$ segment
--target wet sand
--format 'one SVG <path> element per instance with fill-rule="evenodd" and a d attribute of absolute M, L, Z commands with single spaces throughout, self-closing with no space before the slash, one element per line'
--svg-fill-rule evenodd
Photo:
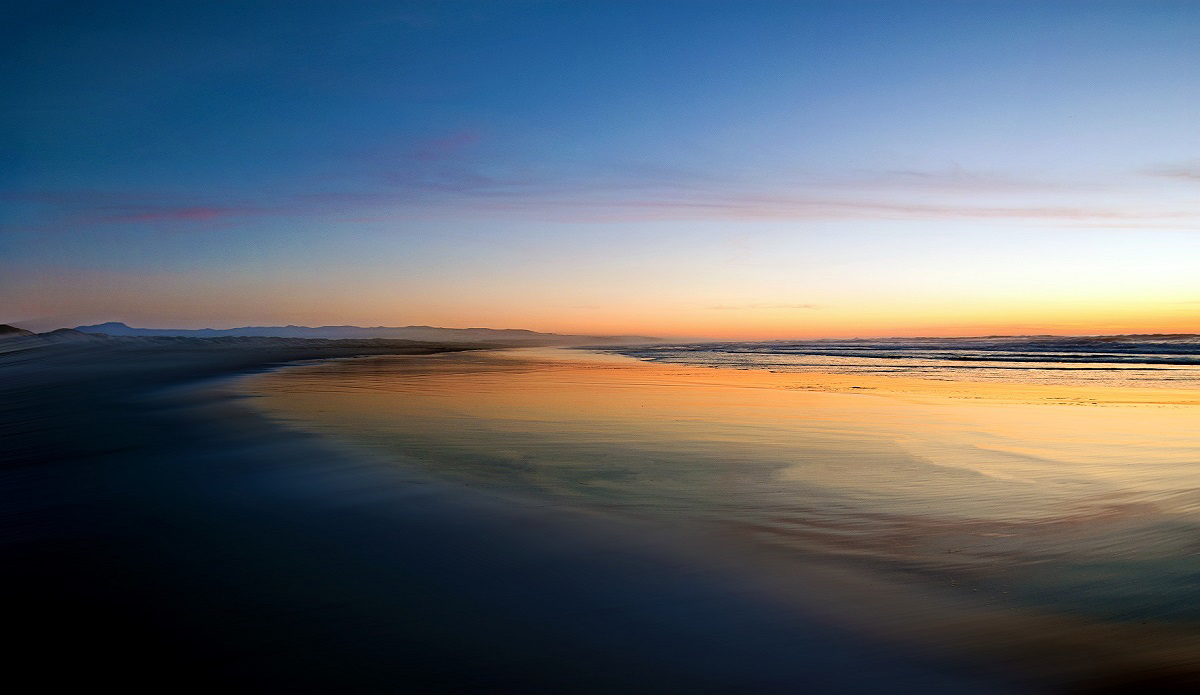
<path fill-rule="evenodd" d="M 568 351 L 522 351 L 307 365 L 249 379 L 243 385 L 262 397 L 253 402 L 283 421 L 336 437 L 389 461 L 527 501 L 645 519 L 682 532 L 671 541 L 733 568 L 778 602 L 940 658 L 974 656 L 1062 689 L 1176 687 L 1185 692 L 1194 686 L 1200 648 L 1184 577 L 1192 534 L 1178 524 L 1192 517 L 1195 391 L 953 382 L 846 374 L 790 374 L 656 364 Z"/>
<path fill-rule="evenodd" d="M 798 603 L 657 527 L 506 499 L 379 462 L 261 418 L 232 387 L 212 379 L 293 360 L 343 356 L 334 351 L 62 347 L 7 354 L 0 362 L 0 378 L 4 588 L 14 609 L 6 617 L 6 631 L 17 643 L 8 653 L 8 676 L 16 683 L 32 677 L 41 689 L 106 685 L 136 692 L 221 690 L 267 692 L 1020 692 L 1045 687 L 995 665 L 938 657 L 857 631 L 819 610 L 820 596 Z"/>

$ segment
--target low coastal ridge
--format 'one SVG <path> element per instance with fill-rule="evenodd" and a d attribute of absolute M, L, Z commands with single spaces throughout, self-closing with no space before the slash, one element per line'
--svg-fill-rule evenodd
<path fill-rule="evenodd" d="M 458 343 L 463 342 L 478 342 L 501 343 L 510 346 L 624 345 L 665 342 L 663 338 L 635 335 L 584 335 L 549 333 L 522 329 L 454 328 L 415 325 L 396 327 L 383 326 L 365 327 L 346 325 L 312 327 L 291 325 L 283 326 L 254 326 L 223 329 L 189 329 L 135 328 L 120 322 L 108 322 L 94 325 L 79 326 L 72 330 L 84 333 L 112 336 L 220 338 L 227 337 L 261 337 L 327 339 L 394 339 Z"/>

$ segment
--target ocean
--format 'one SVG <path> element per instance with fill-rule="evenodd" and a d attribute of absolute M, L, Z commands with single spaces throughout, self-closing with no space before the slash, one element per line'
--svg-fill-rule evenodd
<path fill-rule="evenodd" d="M 940 380 L 1019 382 L 1053 384 L 1183 388 L 1200 388 L 1200 335 L 1190 334 L 1100 336 L 1003 336 L 956 338 L 921 338 L 703 343 L 613 348 L 615 352 L 648 361 L 743 369 L 901 375 Z"/>
<path fill-rule="evenodd" d="M 650 521 L 800 562 L 824 563 L 887 582 L 920 587 L 988 606 L 1106 624 L 1152 625 L 1194 636 L 1200 610 L 1200 337 L 1184 335 L 1093 338 L 1024 337 L 687 344 L 597 349 L 537 349 L 346 360 L 296 366 L 253 377 L 245 383 L 259 406 L 278 421 L 321 434 L 430 475 L 522 500 Z"/>

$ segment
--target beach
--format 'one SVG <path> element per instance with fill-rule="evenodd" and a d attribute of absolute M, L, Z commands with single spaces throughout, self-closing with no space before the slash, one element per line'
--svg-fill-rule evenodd
<path fill-rule="evenodd" d="M 515 501 L 378 461 L 260 417 L 223 377 L 293 361 L 350 356 L 329 350 L 180 349 L 59 346 L 6 355 L 0 366 L 4 413 L 5 590 L 19 603 L 7 626 L 20 640 L 10 656 L 10 675 L 36 677 L 44 688 L 118 682 L 132 691 L 231 689 L 277 692 L 398 692 L 541 690 L 587 692 L 797 692 L 1000 692 L 1038 690 L 1036 683 L 967 658 L 943 658 L 839 624 L 833 616 L 774 595 L 766 586 L 655 526 Z"/>
<path fill-rule="evenodd" d="M 313 364 L 248 378 L 241 385 L 279 423 L 319 433 L 388 464 L 518 500 L 671 529 L 674 547 L 684 546 L 738 571 L 775 600 L 940 657 L 981 658 L 1061 687 L 1189 678 L 1198 652 L 1190 544 L 1196 522 L 1192 486 L 1196 392 L 1175 378 L 1144 388 L 1097 386 L 1097 371 L 1075 385 L 1035 378 L 979 382 L 864 373 L 793 372 L 644 362 L 613 354 L 565 350 L 522 350 Z"/>

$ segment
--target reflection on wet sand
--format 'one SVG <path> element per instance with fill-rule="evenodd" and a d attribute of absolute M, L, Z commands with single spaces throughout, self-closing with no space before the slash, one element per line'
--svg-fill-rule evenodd
<path fill-rule="evenodd" d="M 612 355 L 533 350 L 410 358 L 378 358 L 307 365 L 255 377 L 249 384 L 264 409 L 283 419 L 419 465 L 436 474 L 527 499 L 657 520 L 767 559 L 785 585 L 788 563 L 837 568 L 874 587 L 856 595 L 913 631 L 984 622 L 1003 650 L 1037 651 L 1031 630 L 1064 654 L 1078 647 L 1086 658 L 1139 659 L 1153 651 L 1180 666 L 1195 654 L 1194 627 L 1200 616 L 1200 565 L 1194 543 L 1200 532 L 1200 432 L 1196 427 L 1196 391 L 934 381 L 856 374 L 791 374 L 644 363 Z M 934 605 L 972 605 L 969 612 L 927 611 Z M 1120 645 L 1136 638 L 1139 649 Z"/>

